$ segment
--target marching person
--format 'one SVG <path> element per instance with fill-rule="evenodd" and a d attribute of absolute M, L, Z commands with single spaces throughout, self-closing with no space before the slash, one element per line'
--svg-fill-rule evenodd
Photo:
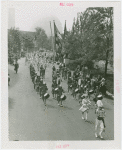
<path fill-rule="evenodd" d="M 54 65 L 53 65 L 52 69 L 53 73 L 54 73 L 56 69 Z"/>
<path fill-rule="evenodd" d="M 43 66 L 41 63 L 40 71 L 40 75 L 42 78 L 42 74 Z"/>
<path fill-rule="evenodd" d="M 65 67 L 64 70 L 64 80 L 67 79 L 67 67 Z"/>
<path fill-rule="evenodd" d="M 106 95 L 106 86 L 104 81 L 102 81 L 102 83 L 100 85 L 99 91 L 103 94 L 101 95 Z"/>
<path fill-rule="evenodd" d="M 56 80 L 53 80 L 52 87 L 52 92 L 53 98 L 56 98 L 56 94 L 55 90 L 57 86 Z"/>
<path fill-rule="evenodd" d="M 59 85 L 58 88 L 57 98 L 58 104 L 59 105 L 62 107 L 63 107 L 62 102 L 62 101 L 61 97 L 64 91 L 61 85 Z M 59 103 L 61 100 L 61 106 Z"/>
<path fill-rule="evenodd" d="M 45 107 L 46 105 L 46 98 L 44 97 L 44 93 L 45 95 L 48 89 L 46 83 L 44 81 L 42 91 L 42 97 Z"/>
<path fill-rule="evenodd" d="M 40 80 L 40 76 L 37 75 L 36 82 L 36 89 L 37 95 L 39 92 L 39 86 Z"/>
<path fill-rule="evenodd" d="M 79 89 L 79 99 L 78 97 L 79 101 L 81 101 L 81 98 L 84 92 L 83 87 L 83 85 L 81 85 Z"/>
<path fill-rule="evenodd" d="M 82 100 L 82 106 L 79 110 L 83 111 L 82 112 L 82 119 L 86 121 L 87 121 L 88 117 L 88 113 L 90 108 L 91 103 L 88 98 L 88 95 L 85 94 L 84 96 L 86 97 Z M 85 114 L 85 118 L 84 116 Z"/>
<path fill-rule="evenodd" d="M 42 72 L 42 76 L 44 80 L 45 77 L 45 69 L 43 67 Z"/>
<path fill-rule="evenodd" d="M 99 126 L 100 130 L 99 128 L 99 134 L 100 138 L 103 138 L 102 134 L 105 128 L 105 123 L 104 119 L 106 114 L 105 115 L 105 111 L 103 107 L 102 106 L 98 107 L 98 109 L 96 111 L 96 116 L 95 129 L 95 137 L 98 137 L 97 131 Z"/>
<path fill-rule="evenodd" d="M 68 88 L 68 94 L 71 89 L 72 91 L 72 85 L 71 87 L 72 83 L 72 78 L 70 77 L 68 77 L 68 82 L 67 80 Z"/>
<path fill-rule="evenodd" d="M 34 89 L 36 89 L 36 83 L 37 77 L 37 73 L 35 73 L 34 78 Z"/>
<path fill-rule="evenodd" d="M 98 95 L 97 98 L 97 104 L 96 102 L 97 107 L 103 107 L 102 99 L 103 99 L 102 95 Z"/>
<path fill-rule="evenodd" d="M 42 97 L 42 93 L 43 85 L 43 79 L 41 78 L 40 80 L 39 87 L 40 99 Z"/>

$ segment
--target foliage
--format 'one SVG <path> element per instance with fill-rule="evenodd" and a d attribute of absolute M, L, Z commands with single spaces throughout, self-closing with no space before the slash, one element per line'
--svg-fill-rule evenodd
<path fill-rule="evenodd" d="M 16 54 L 20 52 L 21 50 L 21 43 L 20 36 L 20 32 L 18 28 L 10 28 L 12 29 L 8 30 L 8 52 L 9 54 L 12 53 Z"/>
<path fill-rule="evenodd" d="M 36 30 L 36 38 L 38 49 L 43 48 L 41 49 L 45 48 L 43 49 L 49 49 L 47 50 L 51 49 L 51 38 L 48 38 L 45 32 L 45 30 L 39 27 L 38 27 L 34 30 Z"/>
<path fill-rule="evenodd" d="M 24 47 L 26 50 L 26 51 L 31 49 L 35 47 L 34 46 L 33 40 L 27 33 L 23 35 L 23 43 Z"/>
<path fill-rule="evenodd" d="M 105 75 L 107 72 L 107 68 L 108 60 L 112 65 L 113 59 L 113 8 L 111 7 L 104 8 L 100 7 L 95 7 L 93 8 L 88 8 L 82 13 L 78 13 L 77 18 L 77 19 L 74 18 L 73 22 L 72 31 L 69 33 L 68 34 L 66 39 L 65 40 L 64 45 L 65 53 L 69 53 L 69 58 L 76 59 L 81 58 L 81 61 L 83 64 L 87 64 L 87 61 L 98 60 L 104 60 L 106 61 L 105 66 Z"/>

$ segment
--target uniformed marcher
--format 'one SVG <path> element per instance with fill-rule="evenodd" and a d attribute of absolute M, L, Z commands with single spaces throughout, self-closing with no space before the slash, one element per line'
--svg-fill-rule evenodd
<path fill-rule="evenodd" d="M 52 92 L 53 98 L 56 98 L 56 93 L 55 89 L 57 88 L 57 84 L 55 80 L 53 80 L 52 87 Z"/>
<path fill-rule="evenodd" d="M 40 80 L 39 87 L 40 99 L 42 97 L 42 93 L 43 85 L 43 79 L 41 78 Z"/>
<path fill-rule="evenodd" d="M 68 82 L 67 80 L 68 88 L 68 94 L 71 89 L 72 91 L 72 78 L 70 77 L 68 77 Z"/>
<path fill-rule="evenodd" d="M 98 107 L 98 109 L 96 111 L 96 117 L 95 130 L 95 137 L 98 137 L 97 131 L 99 126 L 100 130 L 99 128 L 99 134 L 100 138 L 103 138 L 102 134 L 105 128 L 105 120 L 104 122 L 105 115 L 105 111 L 103 107 L 102 106 Z"/>
<path fill-rule="evenodd" d="M 48 89 L 46 83 L 44 81 L 42 91 L 42 97 L 45 107 L 46 105 L 46 98 L 44 96 L 46 93 Z"/>
<path fill-rule="evenodd" d="M 58 104 L 59 105 L 62 107 L 63 105 L 62 106 L 62 101 L 61 97 L 64 91 L 61 85 L 59 85 L 58 88 L 57 98 Z M 58 103 L 61 102 L 61 105 Z"/>

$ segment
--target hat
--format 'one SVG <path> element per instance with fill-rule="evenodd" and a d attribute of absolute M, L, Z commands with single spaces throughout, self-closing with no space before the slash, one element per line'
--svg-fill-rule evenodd
<path fill-rule="evenodd" d="M 103 98 L 103 96 L 101 95 L 99 95 L 97 96 L 98 100 L 102 100 Z"/>

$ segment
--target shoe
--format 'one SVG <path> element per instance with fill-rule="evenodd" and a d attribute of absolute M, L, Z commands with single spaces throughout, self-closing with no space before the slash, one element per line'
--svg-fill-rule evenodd
<path fill-rule="evenodd" d="M 58 106 L 60 105 L 59 103 Z"/>
<path fill-rule="evenodd" d="M 63 105 L 60 105 L 60 107 L 63 107 Z"/>
<path fill-rule="evenodd" d="M 84 117 L 81 118 L 84 120 Z"/>
<path fill-rule="evenodd" d="M 99 135 L 101 139 L 103 139 L 102 135 Z"/>
<path fill-rule="evenodd" d="M 96 139 L 98 136 L 96 132 L 95 135 Z"/>

